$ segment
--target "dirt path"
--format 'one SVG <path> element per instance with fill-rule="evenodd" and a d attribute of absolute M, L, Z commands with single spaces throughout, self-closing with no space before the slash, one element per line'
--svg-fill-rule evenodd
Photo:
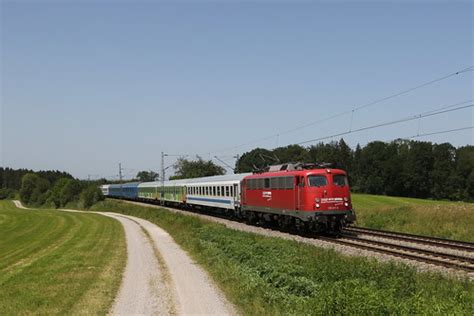
<path fill-rule="evenodd" d="M 22 201 L 17 200 L 13 200 L 13 202 L 17 208 L 24 209 L 29 209 L 25 207 L 24 207 L 21 202 Z"/>
<path fill-rule="evenodd" d="M 204 315 L 236 315 L 236 311 L 210 279 L 205 271 L 193 262 L 186 252 L 179 247 L 168 233 L 151 222 L 135 217 L 109 212 L 96 212 L 102 215 L 111 217 L 121 222 L 125 230 L 128 256 L 127 263 L 120 289 L 110 313 L 114 315 Z M 20 208 L 27 209 L 18 201 L 14 201 L 15 205 Z M 76 210 L 62 210 L 66 211 L 81 212 Z"/>
<path fill-rule="evenodd" d="M 167 270 L 161 268 L 158 261 L 152 244 L 143 231 L 140 225 L 130 219 L 110 213 L 105 215 L 111 217 L 121 222 L 125 229 L 127 246 L 127 264 L 124 273 L 120 289 L 110 313 L 113 315 L 153 315 L 157 314 L 162 315 L 169 315 L 174 314 L 174 302 L 172 293 L 167 285 L 165 281 Z"/>
<path fill-rule="evenodd" d="M 223 315 L 236 314 L 235 310 L 215 286 L 208 276 L 206 272 L 192 261 L 185 251 L 179 247 L 168 233 L 151 222 L 132 216 L 120 215 L 113 213 L 106 213 L 104 215 L 120 217 L 123 219 L 131 220 L 141 227 L 146 232 L 145 234 L 153 241 L 155 249 L 159 254 L 158 260 L 161 261 L 161 265 L 166 267 L 165 275 L 165 283 L 168 277 L 168 285 L 173 294 L 174 300 L 174 311 L 180 315 Z"/>

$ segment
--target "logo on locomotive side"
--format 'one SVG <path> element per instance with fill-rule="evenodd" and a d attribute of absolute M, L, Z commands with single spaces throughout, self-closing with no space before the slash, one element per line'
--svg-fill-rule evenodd
<path fill-rule="evenodd" d="M 267 199 L 267 201 L 271 200 L 272 196 L 272 192 L 270 191 L 263 191 L 262 193 L 262 197 Z"/>

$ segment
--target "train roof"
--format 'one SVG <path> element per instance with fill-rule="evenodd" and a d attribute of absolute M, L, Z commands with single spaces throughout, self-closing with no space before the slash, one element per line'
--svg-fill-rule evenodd
<path fill-rule="evenodd" d="M 234 174 L 214 176 L 196 178 L 186 179 L 169 180 L 164 182 L 164 186 L 181 186 L 189 184 L 213 183 L 224 182 L 240 181 L 247 176 L 251 175 L 253 173 L 243 173 L 239 174 Z M 153 187 L 162 185 L 162 181 L 156 181 L 154 182 L 145 182 L 140 184 L 139 187 Z"/>
<path fill-rule="evenodd" d="M 122 187 L 123 188 L 136 187 L 141 183 L 139 182 L 126 182 L 128 183 L 116 184 L 111 184 L 110 183 L 109 188 L 118 188 Z"/>
<path fill-rule="evenodd" d="M 338 174 L 346 174 L 346 171 L 342 170 L 343 169 L 327 168 L 319 168 L 318 169 L 314 169 L 292 170 L 287 170 L 270 172 L 256 173 L 251 175 L 250 178 L 257 178 L 274 177 L 281 176 L 279 177 L 288 176 L 300 175 L 323 174 L 329 174 L 333 173 Z"/>

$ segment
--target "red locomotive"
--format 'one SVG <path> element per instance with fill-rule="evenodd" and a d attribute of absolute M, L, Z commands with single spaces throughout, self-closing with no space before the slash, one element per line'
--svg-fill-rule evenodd
<path fill-rule="evenodd" d="M 264 172 L 251 175 L 244 178 L 242 182 L 242 192 L 241 207 L 244 217 L 253 221 L 278 222 L 281 228 L 290 227 L 296 227 L 300 230 L 339 232 L 345 225 L 355 222 L 355 213 L 352 207 L 348 182 L 346 172 L 340 169 L 322 168 L 312 164 L 284 164 L 270 167 Z"/>

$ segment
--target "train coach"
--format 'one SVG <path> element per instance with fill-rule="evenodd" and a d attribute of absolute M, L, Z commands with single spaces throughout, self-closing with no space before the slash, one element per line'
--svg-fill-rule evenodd
<path fill-rule="evenodd" d="M 189 179 L 173 180 L 161 182 L 127 183 L 123 184 L 103 185 L 101 189 L 105 196 L 148 202 L 190 209 L 202 209 L 218 211 L 230 217 L 246 220 L 254 223 L 273 222 L 284 228 L 295 228 L 299 230 L 324 231 L 339 231 L 345 226 L 355 221 L 355 213 L 352 207 L 346 172 L 339 169 L 321 168 L 314 165 L 300 164 L 284 164 L 270 167 L 263 172 L 217 176 Z"/>

